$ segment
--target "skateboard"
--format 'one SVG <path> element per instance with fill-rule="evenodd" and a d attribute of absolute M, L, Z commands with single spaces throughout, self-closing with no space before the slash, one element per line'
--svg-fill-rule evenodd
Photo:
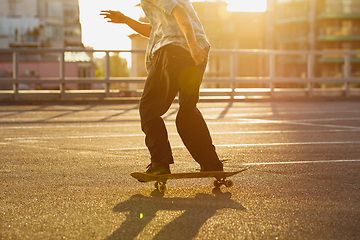
<path fill-rule="evenodd" d="M 221 172 L 217 171 L 201 172 L 179 173 L 156 175 L 139 172 L 132 172 L 130 175 L 134 178 L 140 181 L 145 182 L 151 182 L 155 181 L 155 188 L 161 192 L 166 192 L 166 184 L 167 180 L 172 179 L 176 179 L 199 178 L 215 178 L 214 185 L 217 189 L 223 185 L 227 187 L 231 187 L 234 185 L 232 180 L 226 180 L 226 178 L 235 175 L 248 169 L 249 168 L 244 168 L 240 170 L 233 172 Z"/>

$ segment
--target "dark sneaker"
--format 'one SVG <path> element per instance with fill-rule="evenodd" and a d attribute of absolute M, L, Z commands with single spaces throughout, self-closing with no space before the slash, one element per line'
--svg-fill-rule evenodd
<path fill-rule="evenodd" d="M 171 173 L 169 165 L 165 166 L 156 166 L 156 164 L 152 163 L 147 166 L 147 170 L 146 172 L 147 174 L 160 175 L 165 174 L 169 174 Z"/>
<path fill-rule="evenodd" d="M 147 167 L 147 169 L 145 173 L 155 175 L 171 174 L 170 168 L 168 164 L 163 165 L 159 165 L 156 163 L 150 163 Z M 140 182 L 147 182 L 145 181 L 137 180 Z"/>
<path fill-rule="evenodd" d="M 219 162 L 211 163 L 210 165 L 210 163 L 206 165 L 202 166 L 201 165 L 201 170 L 200 170 L 201 172 L 214 171 L 223 171 L 223 164 L 220 160 Z"/>

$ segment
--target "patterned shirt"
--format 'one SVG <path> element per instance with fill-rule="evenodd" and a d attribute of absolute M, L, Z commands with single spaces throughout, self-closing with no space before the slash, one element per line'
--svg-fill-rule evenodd
<path fill-rule="evenodd" d="M 192 5 L 189 0 L 141 0 L 141 6 L 152 27 L 146 53 L 146 62 L 147 70 L 149 71 L 151 64 L 152 57 L 157 50 L 166 45 L 171 44 L 178 45 L 190 51 L 185 36 L 179 26 L 174 16 L 171 14 L 174 8 L 179 4 L 185 9 L 190 19 L 198 44 L 204 49 L 210 46 L 206 39 L 206 35 L 202 25 Z"/>

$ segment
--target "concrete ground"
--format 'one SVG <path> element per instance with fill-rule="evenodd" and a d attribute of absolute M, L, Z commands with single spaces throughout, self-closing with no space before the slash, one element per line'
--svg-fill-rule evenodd
<path fill-rule="evenodd" d="M 143 171 L 149 162 L 149 157 L 140 128 L 137 104 L 109 105 L 42 105 L 0 106 L 0 239 L 360 239 L 360 104 L 356 101 L 316 101 L 312 102 L 262 102 L 200 103 L 199 107 L 207 121 L 220 158 L 226 161 L 224 170 L 233 171 L 243 166 L 250 167 L 248 171 L 232 177 L 235 185 L 231 188 L 213 189 L 213 179 L 170 180 L 167 185 L 168 190 L 163 194 L 154 190 L 153 183 L 139 183 L 128 174 L 134 171 Z M 173 172 L 197 171 L 198 167 L 186 150 L 176 132 L 174 121 L 178 109 L 175 103 L 164 117 L 166 122 L 176 164 L 172 168 Z"/>

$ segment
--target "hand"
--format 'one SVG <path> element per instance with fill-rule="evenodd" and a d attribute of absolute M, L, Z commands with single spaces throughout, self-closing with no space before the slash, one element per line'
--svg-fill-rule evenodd
<path fill-rule="evenodd" d="M 207 57 L 207 53 L 196 43 L 197 44 L 193 44 L 189 45 L 191 55 L 197 66 L 201 64 L 205 61 Z"/>
<path fill-rule="evenodd" d="M 104 16 L 104 19 L 108 18 L 109 20 L 106 22 L 119 23 L 126 23 L 127 21 L 127 17 L 122 13 L 118 11 L 106 10 L 102 10 L 100 14 L 100 15 Z"/>

